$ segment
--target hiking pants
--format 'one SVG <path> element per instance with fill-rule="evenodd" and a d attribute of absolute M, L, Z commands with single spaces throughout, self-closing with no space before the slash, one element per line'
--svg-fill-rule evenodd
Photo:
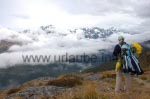
<path fill-rule="evenodd" d="M 118 92 L 123 88 L 122 83 L 122 74 L 121 70 L 117 70 L 116 73 L 116 83 L 115 92 Z M 124 73 L 125 75 L 125 84 L 124 89 L 125 91 L 129 91 L 130 89 L 131 84 L 130 86 L 131 83 L 131 77 L 129 73 Z"/>

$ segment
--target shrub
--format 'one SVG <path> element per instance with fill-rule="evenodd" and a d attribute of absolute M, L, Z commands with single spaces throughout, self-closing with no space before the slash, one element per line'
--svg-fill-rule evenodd
<path fill-rule="evenodd" d="M 9 95 L 17 92 L 21 90 L 20 86 L 19 88 L 18 86 L 17 88 L 15 88 L 8 90 L 7 95 Z"/>
<path fill-rule="evenodd" d="M 46 85 L 52 85 L 62 87 L 73 87 L 77 85 L 81 85 L 82 83 L 82 77 L 78 76 L 80 75 L 71 74 L 67 74 L 69 75 L 65 75 L 61 76 L 58 78 L 54 80 L 48 82 Z"/>

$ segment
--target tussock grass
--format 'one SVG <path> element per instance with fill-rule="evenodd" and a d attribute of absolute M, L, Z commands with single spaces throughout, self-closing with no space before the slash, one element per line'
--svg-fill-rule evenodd
<path fill-rule="evenodd" d="M 84 84 L 80 90 L 73 92 L 75 91 L 67 92 L 66 92 L 62 94 L 55 97 L 57 99 L 99 99 L 99 93 L 98 89 L 93 82 L 92 84 L 91 84 L 87 83 L 89 84 Z"/>
<path fill-rule="evenodd" d="M 48 82 L 46 85 L 52 85 L 62 87 L 73 87 L 77 85 L 81 85 L 82 83 L 82 79 L 83 81 L 82 77 L 78 76 L 80 75 L 74 74 L 69 74 L 61 76 L 54 80 Z"/>
<path fill-rule="evenodd" d="M 116 74 L 114 70 L 110 71 L 101 72 L 101 75 L 103 79 L 106 78 L 115 78 L 116 76 Z"/>
<path fill-rule="evenodd" d="M 7 95 L 9 95 L 17 92 L 21 90 L 20 86 L 19 88 L 18 86 L 17 88 L 15 88 L 8 90 Z"/>
<path fill-rule="evenodd" d="M 13 99 L 24 99 L 22 97 L 16 96 L 18 97 L 14 97 Z"/>

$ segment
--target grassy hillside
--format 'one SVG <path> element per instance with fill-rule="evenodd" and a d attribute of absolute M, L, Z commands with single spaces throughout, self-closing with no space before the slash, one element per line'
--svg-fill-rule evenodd
<path fill-rule="evenodd" d="M 15 88 L 3 91 L 1 91 L 0 95 L 0 99 L 2 99 L 7 96 L 8 96 L 12 97 L 7 99 L 24 99 L 22 98 L 26 96 L 20 96 L 19 93 L 21 93 L 22 90 L 26 90 L 34 86 L 34 87 L 38 87 L 42 86 L 41 89 L 44 87 L 52 86 L 61 87 L 65 89 L 65 91 L 61 92 L 58 91 L 60 90 L 55 90 L 57 94 L 45 95 L 41 92 L 40 94 L 33 94 L 31 98 L 30 96 L 32 95 L 29 95 L 28 99 L 33 99 L 33 95 L 35 99 L 134 99 L 132 98 L 139 99 L 149 99 L 150 97 L 150 73 L 150 69 L 147 68 L 144 74 L 137 77 L 136 76 L 132 76 L 132 87 L 129 93 L 127 93 L 123 90 L 122 93 L 118 94 L 116 94 L 114 93 L 115 83 L 115 72 L 113 71 L 108 71 L 93 73 L 88 73 L 72 74 L 62 75 L 56 78 L 57 79 L 45 80 L 33 80 L 25 83 Z M 33 91 L 36 92 L 36 90 Z M 124 74 L 123 77 L 124 79 Z M 25 92 L 27 91 L 22 91 Z M 122 88 L 123 89 L 123 85 Z"/>

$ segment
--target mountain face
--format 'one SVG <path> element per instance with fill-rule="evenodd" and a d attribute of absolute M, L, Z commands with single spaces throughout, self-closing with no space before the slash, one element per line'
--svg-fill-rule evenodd
<path fill-rule="evenodd" d="M 146 49 L 150 49 L 150 40 L 146 41 L 142 43 L 143 47 L 148 48 Z"/>
<path fill-rule="evenodd" d="M 9 48 L 10 47 L 16 44 L 15 42 L 11 42 L 3 40 L 1 40 L 0 43 L 0 53 L 6 52 Z"/>
<path fill-rule="evenodd" d="M 93 39 L 104 38 L 105 38 L 113 34 L 113 33 L 117 33 L 118 31 L 117 30 L 113 28 L 107 29 L 103 29 L 96 27 L 92 27 L 94 28 L 82 28 L 81 31 L 82 29 L 85 36 L 85 38 Z"/>
<path fill-rule="evenodd" d="M 48 25 L 46 26 L 42 26 L 37 29 L 39 29 L 47 33 L 47 34 L 52 33 L 56 32 L 55 31 L 55 27 L 52 25 Z M 24 30 L 21 32 L 26 33 L 31 33 L 33 31 L 29 29 L 25 29 L 27 30 Z"/>
<path fill-rule="evenodd" d="M 57 76 L 70 73 L 77 72 L 83 68 L 78 65 L 80 64 L 74 64 L 70 65 L 64 64 L 58 64 L 54 63 L 56 64 L 39 65 L 36 65 L 34 66 L 22 64 L 11 67 L 9 67 L 5 69 L 0 69 L 0 90 L 3 89 L 7 89 L 12 88 L 27 81 L 41 77 L 57 77 Z"/>
<path fill-rule="evenodd" d="M 105 29 L 97 27 L 92 27 L 90 28 L 83 28 L 73 29 L 69 29 L 67 32 L 75 34 L 79 32 L 79 31 L 82 32 L 82 33 L 86 39 L 87 38 L 92 39 L 105 38 L 115 33 L 119 32 L 121 32 L 117 30 L 112 27 L 113 28 Z M 48 34 L 54 33 L 58 33 L 57 32 L 56 28 L 52 25 L 48 25 L 46 26 L 42 26 L 37 30 L 42 30 L 44 32 Z M 29 29 L 27 29 L 21 32 L 26 33 L 31 33 L 36 32 Z"/>

